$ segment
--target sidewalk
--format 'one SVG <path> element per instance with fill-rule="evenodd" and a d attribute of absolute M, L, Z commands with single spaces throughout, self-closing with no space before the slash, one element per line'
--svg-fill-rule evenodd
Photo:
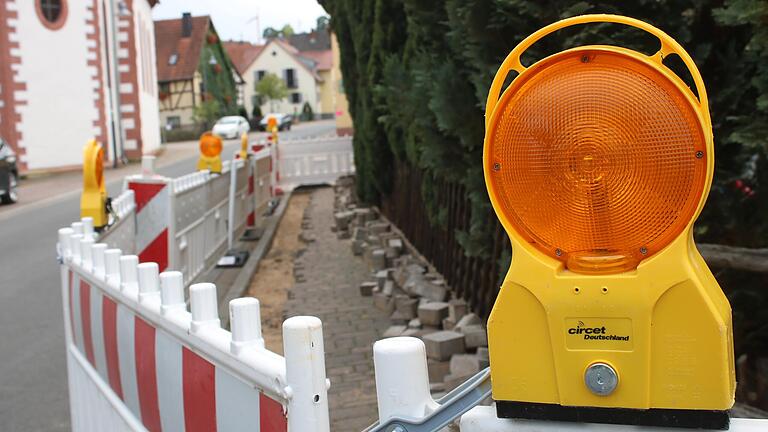
<path fill-rule="evenodd" d="M 79 192 L 82 186 L 82 173 L 79 169 L 74 171 L 58 172 L 47 174 L 37 174 L 30 178 L 22 179 L 19 185 L 19 192 L 21 199 L 17 205 L 21 207 L 44 199 L 74 191 Z M 156 167 L 160 168 L 197 155 L 198 151 L 198 141 L 193 141 L 164 144 L 163 151 L 157 156 Z M 106 185 L 117 181 L 121 181 L 125 176 L 140 173 L 141 165 L 138 161 L 127 165 L 122 165 L 117 168 L 105 165 L 104 176 Z"/>
<path fill-rule="evenodd" d="M 372 345 L 389 325 L 389 317 L 371 305 L 370 297 L 362 297 L 359 292 L 359 284 L 371 278 L 365 263 L 351 254 L 349 240 L 339 240 L 330 228 L 334 223 L 333 213 L 334 193 L 331 187 L 312 190 L 302 223 L 302 237 L 308 244 L 294 262 L 295 285 L 289 291 L 285 310 L 288 317 L 298 315 L 315 315 L 323 321 L 327 374 L 331 382 L 329 393 L 331 427 L 332 431 L 359 431 L 377 420 L 376 392 L 373 368 Z"/>

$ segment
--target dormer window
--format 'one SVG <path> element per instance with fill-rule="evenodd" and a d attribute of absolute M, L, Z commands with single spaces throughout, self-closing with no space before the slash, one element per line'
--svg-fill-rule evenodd
<path fill-rule="evenodd" d="M 178 61 L 178 54 L 176 53 L 174 53 L 169 56 L 168 63 L 170 65 L 176 65 Z"/>

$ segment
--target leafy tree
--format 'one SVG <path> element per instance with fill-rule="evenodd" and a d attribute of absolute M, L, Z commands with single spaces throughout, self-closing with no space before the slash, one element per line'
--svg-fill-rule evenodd
<path fill-rule="evenodd" d="M 262 36 L 267 40 L 276 38 L 280 36 L 280 32 L 272 27 L 268 27 L 264 29 Z"/>
<path fill-rule="evenodd" d="M 290 37 L 295 34 L 293 27 L 289 24 L 285 24 L 282 28 L 278 30 L 272 27 L 267 27 L 263 32 L 263 37 L 268 40 L 270 39 L 279 38 L 286 39 Z"/>
<path fill-rule="evenodd" d="M 288 90 L 283 80 L 273 73 L 268 73 L 264 75 L 262 79 L 255 84 L 255 91 L 263 100 L 270 103 L 270 111 L 274 112 L 275 108 L 274 105 L 274 101 L 283 99 L 288 96 Z"/>
<path fill-rule="evenodd" d="M 315 30 L 318 31 L 324 31 L 328 29 L 329 27 L 330 21 L 330 17 L 324 15 L 317 18 L 316 22 L 316 26 Z"/>
<path fill-rule="evenodd" d="M 280 31 L 280 36 L 284 38 L 288 38 L 295 34 L 294 30 L 290 24 L 285 24 Z"/>
<path fill-rule="evenodd" d="M 221 106 L 217 100 L 211 99 L 198 104 L 195 108 L 193 116 L 196 122 L 203 124 L 206 129 L 218 119 L 221 115 Z"/>
<path fill-rule="evenodd" d="M 375 203 L 391 192 L 393 166 L 406 163 L 423 171 L 422 196 L 435 224 L 440 224 L 440 208 L 434 203 L 433 179 L 439 177 L 463 185 L 471 205 L 470 228 L 457 234 L 467 256 L 489 257 L 491 211 L 481 172 L 485 102 L 491 81 L 503 59 L 515 45 L 542 26 L 570 16 L 589 13 L 614 13 L 638 18 L 659 27 L 680 42 L 695 59 L 707 86 L 715 139 L 716 169 L 712 190 L 695 229 L 696 241 L 754 247 L 768 247 L 768 32 L 768 0 L 639 0 L 632 2 L 557 0 L 446 0 L 440 3 L 427 0 L 318 0 L 331 16 L 331 26 L 338 37 L 344 86 L 356 130 L 353 143 L 357 170 L 357 193 L 362 200 Z M 747 345 L 737 346 L 737 353 L 758 350 L 768 351 L 768 317 L 736 305 L 768 305 L 765 276 L 723 271 L 717 277 L 734 304 L 736 339 Z M 548 37 L 531 47 L 522 61 L 527 64 L 565 48 L 594 43 L 619 44 L 650 54 L 658 50 L 658 41 L 625 26 L 606 24 L 571 28 Z M 671 58 L 669 67 L 680 70 Z"/>
<path fill-rule="evenodd" d="M 303 105 L 301 114 L 300 119 L 302 121 L 310 121 L 314 119 L 314 116 L 313 111 L 309 103 L 305 102 Z"/>

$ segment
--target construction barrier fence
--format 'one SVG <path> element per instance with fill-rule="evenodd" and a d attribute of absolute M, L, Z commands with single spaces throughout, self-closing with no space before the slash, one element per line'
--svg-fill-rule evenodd
<path fill-rule="evenodd" d="M 216 286 L 208 283 L 194 284 L 189 288 L 189 310 L 185 302 L 183 275 L 177 271 L 160 272 L 158 263 L 140 262 L 137 255 L 123 255 L 121 250 L 104 243 L 96 243 L 83 224 L 59 229 L 59 246 L 67 360 L 70 383 L 70 400 L 73 430 L 98 431 L 108 430 L 265 431 L 329 431 L 327 393 L 329 383 L 325 376 L 322 323 L 315 317 L 294 317 L 285 321 L 283 328 L 285 357 L 266 350 L 261 334 L 259 302 L 253 298 L 234 299 L 229 305 L 232 333 L 221 328 L 218 316 Z"/>

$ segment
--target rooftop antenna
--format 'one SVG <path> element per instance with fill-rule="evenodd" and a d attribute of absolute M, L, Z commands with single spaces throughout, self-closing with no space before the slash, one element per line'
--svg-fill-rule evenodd
<path fill-rule="evenodd" d="M 262 44 L 262 36 L 260 26 L 260 18 L 258 14 L 258 12 L 254 17 L 250 18 L 245 24 L 246 26 L 252 22 L 255 22 L 256 36 L 256 41 L 255 39 L 256 44 Z"/>

